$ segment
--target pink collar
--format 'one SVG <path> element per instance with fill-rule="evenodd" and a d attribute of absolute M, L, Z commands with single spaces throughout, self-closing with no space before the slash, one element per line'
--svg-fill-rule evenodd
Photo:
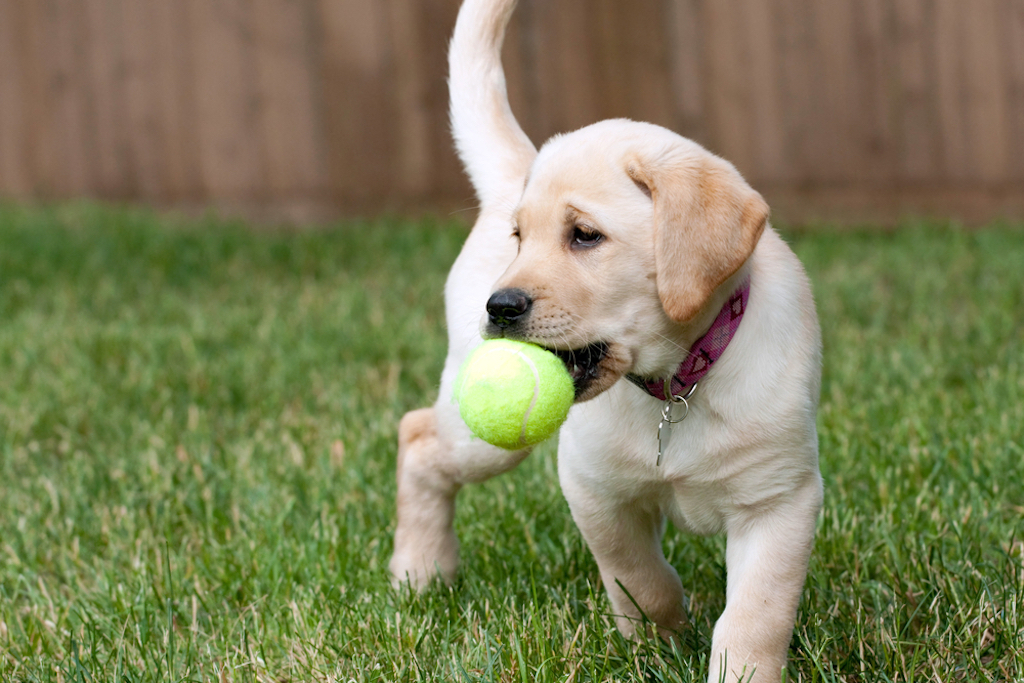
<path fill-rule="evenodd" d="M 709 371 L 717 360 L 722 356 L 739 326 L 748 304 L 750 289 L 750 278 L 748 277 L 725 303 L 708 331 L 693 344 L 687 357 L 678 368 L 671 382 L 671 393 L 676 396 L 687 396 L 693 388 Z M 627 375 L 628 379 L 652 396 L 663 401 L 667 398 L 664 392 L 665 380 L 644 378 L 633 375 Z"/>

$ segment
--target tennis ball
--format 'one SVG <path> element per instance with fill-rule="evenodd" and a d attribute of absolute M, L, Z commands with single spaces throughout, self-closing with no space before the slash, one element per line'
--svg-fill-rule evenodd
<path fill-rule="evenodd" d="M 555 355 L 535 345 L 515 341 L 499 339 L 486 341 L 471 353 L 463 365 L 456 381 L 454 396 L 462 418 L 476 436 L 493 445 L 510 450 L 517 450 L 540 442 L 551 436 L 564 422 L 575 397 L 573 382 L 562 361 Z"/>

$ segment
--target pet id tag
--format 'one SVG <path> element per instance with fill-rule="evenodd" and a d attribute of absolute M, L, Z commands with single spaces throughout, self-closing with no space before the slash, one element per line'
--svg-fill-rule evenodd
<path fill-rule="evenodd" d="M 677 424 L 685 420 L 689 412 L 689 405 L 687 399 L 693 395 L 697 385 L 693 385 L 685 396 L 676 395 L 671 392 L 671 378 L 666 380 L 664 393 L 667 398 L 664 403 L 658 428 L 658 449 L 656 465 L 660 467 L 661 460 L 670 438 L 672 430 L 672 425 Z M 683 407 L 683 414 L 677 418 L 673 420 L 673 408 L 680 403 Z"/>

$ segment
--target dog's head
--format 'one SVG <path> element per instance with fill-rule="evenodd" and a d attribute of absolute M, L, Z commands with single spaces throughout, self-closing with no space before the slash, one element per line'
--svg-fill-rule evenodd
<path fill-rule="evenodd" d="M 670 374 L 686 353 L 680 342 L 711 304 L 717 289 L 742 267 L 755 248 L 768 218 L 768 207 L 733 166 L 686 139 L 657 126 L 614 119 L 551 140 L 540 151 L 525 182 L 522 198 L 514 211 L 510 238 L 518 242 L 519 254 L 497 282 L 487 305 L 483 335 L 525 340 L 553 350 L 565 361 L 576 384 L 577 401 L 595 397 L 627 373 L 656 377 Z"/>

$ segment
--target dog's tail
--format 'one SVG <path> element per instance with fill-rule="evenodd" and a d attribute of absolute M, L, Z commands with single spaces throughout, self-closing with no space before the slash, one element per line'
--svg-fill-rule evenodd
<path fill-rule="evenodd" d="M 450 115 L 453 134 L 458 152 L 482 205 L 486 206 L 494 202 L 511 202 L 521 192 L 523 180 L 536 153 L 535 147 L 519 126 L 509 106 L 500 53 L 508 22 L 517 0 L 465 0 L 459 13 L 449 52 Z"/>

